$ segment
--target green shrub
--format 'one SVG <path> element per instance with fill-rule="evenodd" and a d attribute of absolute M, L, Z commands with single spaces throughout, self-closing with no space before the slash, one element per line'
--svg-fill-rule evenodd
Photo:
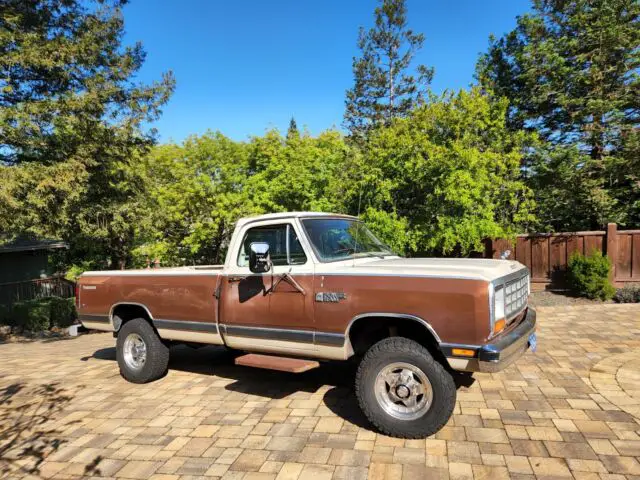
<path fill-rule="evenodd" d="M 65 275 L 66 279 L 73 282 L 76 282 L 81 274 L 86 271 L 100 269 L 100 266 L 96 266 L 93 262 L 89 261 L 83 261 L 78 264 L 74 264 L 69 267 Z"/>
<path fill-rule="evenodd" d="M 0 323 L 14 327 L 21 327 L 26 330 L 34 332 L 48 330 L 52 327 L 64 328 L 73 324 L 77 317 L 74 298 L 49 297 L 14 303 L 11 307 L 0 306 Z"/>
<path fill-rule="evenodd" d="M 8 305 L 0 305 L 0 325 L 10 325 L 10 309 Z"/>
<path fill-rule="evenodd" d="M 26 316 L 28 315 L 28 307 L 25 302 L 14 302 L 9 308 L 7 314 L 7 324 L 13 327 L 20 327 L 24 326 Z"/>
<path fill-rule="evenodd" d="M 36 299 L 13 304 L 11 311 L 12 326 L 18 326 L 22 327 L 26 330 L 36 332 L 50 329 L 50 304 L 49 299 Z"/>
<path fill-rule="evenodd" d="M 607 300 L 612 298 L 615 293 L 615 289 L 611 283 L 609 276 L 611 268 L 611 263 L 609 258 L 603 255 L 598 251 L 593 251 L 590 255 L 585 256 L 576 251 L 570 258 L 568 264 L 568 279 L 571 290 L 577 295 L 593 299 Z"/>
<path fill-rule="evenodd" d="M 640 285 L 629 285 L 617 290 L 615 295 L 614 300 L 619 303 L 640 303 Z"/>
<path fill-rule="evenodd" d="M 50 297 L 50 320 L 52 326 L 63 328 L 67 327 L 73 324 L 77 318 L 77 314 L 74 301 L 74 298 L 70 298 Z"/>

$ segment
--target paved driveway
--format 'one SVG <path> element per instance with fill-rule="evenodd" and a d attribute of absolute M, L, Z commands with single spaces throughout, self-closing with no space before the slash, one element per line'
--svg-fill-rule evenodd
<path fill-rule="evenodd" d="M 108 334 L 94 334 L 66 340 L 0 345 L 0 477 L 82 478 L 91 476 L 137 478 L 307 479 L 339 479 L 506 478 L 560 477 L 621 479 L 640 478 L 640 306 L 609 305 L 543 308 L 539 309 L 539 353 L 529 354 L 501 374 L 478 374 L 473 384 L 460 386 L 454 417 L 435 437 L 424 440 L 405 440 L 386 437 L 372 431 L 359 412 L 351 388 L 351 373 L 342 365 L 327 365 L 299 376 L 232 366 L 226 353 L 212 347 L 194 350 L 183 347 L 173 349 L 169 373 L 163 380 L 147 385 L 132 385 L 120 378 L 115 360 L 114 339 Z"/>

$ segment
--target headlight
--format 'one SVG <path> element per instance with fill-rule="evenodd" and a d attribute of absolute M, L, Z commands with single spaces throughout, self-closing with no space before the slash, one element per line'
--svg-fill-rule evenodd
<path fill-rule="evenodd" d="M 494 295 L 494 322 L 505 318 L 505 290 L 503 286 L 500 286 L 496 288 Z"/>
<path fill-rule="evenodd" d="M 496 287 L 493 292 L 493 306 L 492 310 L 493 312 L 491 326 L 491 336 L 496 335 L 505 328 L 506 321 L 505 320 L 505 291 L 504 286 L 501 285 Z"/>
<path fill-rule="evenodd" d="M 510 321 L 526 308 L 531 287 L 529 271 L 519 271 L 496 280 L 489 285 L 489 296 L 491 319 L 490 324 L 491 336 L 495 336 L 505 329 L 507 321 Z"/>

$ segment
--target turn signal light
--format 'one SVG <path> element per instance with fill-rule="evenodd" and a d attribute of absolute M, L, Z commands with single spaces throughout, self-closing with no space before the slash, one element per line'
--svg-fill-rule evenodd
<path fill-rule="evenodd" d="M 454 348 L 452 350 L 452 354 L 456 356 L 461 356 L 472 357 L 475 355 L 475 351 L 470 349 L 466 349 Z"/>
<path fill-rule="evenodd" d="M 494 328 L 493 333 L 496 334 L 500 332 L 505 328 L 505 324 L 506 324 L 504 317 L 503 319 L 497 320 L 494 325 Z"/>

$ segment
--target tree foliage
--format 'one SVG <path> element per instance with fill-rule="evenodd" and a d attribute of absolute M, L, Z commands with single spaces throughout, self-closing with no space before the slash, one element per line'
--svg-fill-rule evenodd
<path fill-rule="evenodd" d="M 355 149 L 345 143 L 344 137 L 336 130 L 328 130 L 315 137 L 304 135 L 297 138 L 283 139 L 277 131 L 268 132 L 264 137 L 254 137 L 248 146 L 251 165 L 253 173 L 248 185 L 252 197 L 261 210 L 268 212 L 309 210 L 322 211 L 343 211 L 344 195 L 343 188 L 346 176 L 352 169 L 355 164 Z"/>
<path fill-rule="evenodd" d="M 482 86 L 510 100 L 509 118 L 512 129 L 534 129 L 547 144 L 549 150 L 531 157 L 527 167 L 534 188 L 538 196 L 542 225 L 554 228 L 597 228 L 607 221 L 617 221 L 637 224 L 640 220 L 639 158 L 640 78 L 638 71 L 640 64 L 640 3 L 634 0 L 533 0 L 533 12 L 518 18 L 516 29 L 499 39 L 491 39 L 488 52 L 481 57 L 477 67 L 477 75 Z"/>
<path fill-rule="evenodd" d="M 189 138 L 182 143 L 154 146 L 155 131 L 148 129 L 175 86 L 171 74 L 148 86 L 132 81 L 146 58 L 142 46 L 123 46 L 122 0 L 3 0 L 0 19 L 0 233 L 61 238 L 69 243 L 74 274 L 86 268 L 120 268 L 158 259 L 165 265 L 221 263 L 236 220 L 242 216 L 281 211 L 314 210 L 359 215 L 398 254 L 469 255 L 481 249 L 484 238 L 508 237 L 530 228 L 589 229 L 613 220 L 640 225 L 639 75 L 640 7 L 634 0 L 534 0 L 532 13 L 519 17 L 515 31 L 494 40 L 476 66 L 480 87 L 437 96 L 427 92 L 434 70 L 412 63 L 425 38 L 408 28 L 406 0 L 381 0 L 375 11 L 375 25 L 358 36 L 361 55 L 353 60 L 354 86 L 347 92 L 345 118 L 350 138 L 332 129 L 313 137 L 291 120 L 286 134 L 273 130 L 239 143 L 215 131 Z"/>
<path fill-rule="evenodd" d="M 229 139 L 218 133 L 208 133 L 200 137 L 190 137 L 181 146 L 172 144 L 155 147 L 140 163 L 139 170 L 144 180 L 147 193 L 145 208 L 148 213 L 137 227 L 136 236 L 140 242 L 134 252 L 139 264 L 147 257 L 151 259 L 160 258 L 164 264 L 190 264 L 215 263 L 221 261 L 221 253 L 237 218 L 255 212 L 245 189 L 245 181 L 249 174 L 249 162 L 246 147 Z"/>
<path fill-rule="evenodd" d="M 423 100 L 427 88 L 433 78 L 433 69 L 419 64 L 415 69 L 415 74 L 411 73 L 411 66 L 414 55 L 422 48 L 424 36 L 408 29 L 406 0 L 381 0 L 379 5 L 375 10 L 375 26 L 368 30 L 361 28 L 359 33 L 358 46 L 361 51 L 361 56 L 353 59 L 354 86 L 346 92 L 344 123 L 356 141 L 362 142 L 369 130 L 380 125 L 388 125 L 394 118 L 404 116 Z"/>
<path fill-rule="evenodd" d="M 124 0 L 104 0 L 93 2 L 83 2 L 75 0 L 3 0 L 0 22 L 0 160 L 6 163 L 33 161 L 52 163 L 79 157 L 86 163 L 100 162 L 100 156 L 108 155 L 117 148 L 126 150 L 151 141 L 151 133 L 139 131 L 140 122 L 155 118 L 173 88 L 173 78 L 167 73 L 162 81 L 150 86 L 137 85 L 131 79 L 143 64 L 145 57 L 141 44 L 123 48 L 121 44 L 125 28 L 121 10 Z M 92 3 L 96 6 L 92 9 L 87 7 Z"/>
<path fill-rule="evenodd" d="M 71 244 L 73 257 L 91 258 L 97 266 L 123 266 L 129 256 L 143 188 L 140 178 L 130 165 L 132 160 L 144 154 L 154 142 L 154 131 L 143 128 L 146 123 L 155 119 L 173 90 L 174 82 L 170 73 L 153 85 L 141 85 L 132 80 L 144 62 L 145 54 L 141 45 L 123 46 L 124 25 L 121 8 L 126 2 L 122 0 L 4 0 L 0 12 L 0 171 L 3 181 L 0 185 L 0 231 L 15 235 L 29 234 L 62 238 Z"/>
<path fill-rule="evenodd" d="M 293 116 L 290 120 L 289 125 L 286 136 L 288 140 L 290 139 L 292 140 L 299 137 L 300 133 L 297 126 L 297 122 Z"/>
<path fill-rule="evenodd" d="M 140 266 L 148 258 L 161 260 L 163 264 L 209 264 L 222 262 L 236 221 L 243 216 L 270 212 L 307 210 L 326 211 L 343 211 L 344 195 L 340 187 L 343 172 L 353 160 L 354 150 L 346 144 L 342 135 L 335 131 L 327 131 L 316 137 L 304 135 L 282 137 L 277 131 L 269 131 L 262 137 L 256 137 L 247 142 L 236 142 L 217 132 L 189 138 L 181 145 L 166 145 L 155 147 L 147 157 L 142 159 L 140 170 L 147 186 L 147 215 L 137 228 L 136 237 L 140 243 L 135 250 L 136 261 Z"/>
<path fill-rule="evenodd" d="M 496 101 L 475 89 L 470 92 L 462 91 L 456 95 L 446 94 L 413 111 L 405 118 L 395 120 L 390 126 L 379 129 L 371 137 L 365 154 L 366 172 L 362 184 L 362 203 L 367 206 L 367 215 L 389 243 L 404 238 L 401 250 L 410 253 L 451 254 L 464 255 L 480 250 L 482 239 L 512 236 L 533 220 L 531 193 L 520 178 L 520 164 L 524 149 L 534 140 L 524 132 L 511 132 L 506 125 L 507 101 Z M 393 234 L 403 228 L 407 228 L 398 238 Z"/>

